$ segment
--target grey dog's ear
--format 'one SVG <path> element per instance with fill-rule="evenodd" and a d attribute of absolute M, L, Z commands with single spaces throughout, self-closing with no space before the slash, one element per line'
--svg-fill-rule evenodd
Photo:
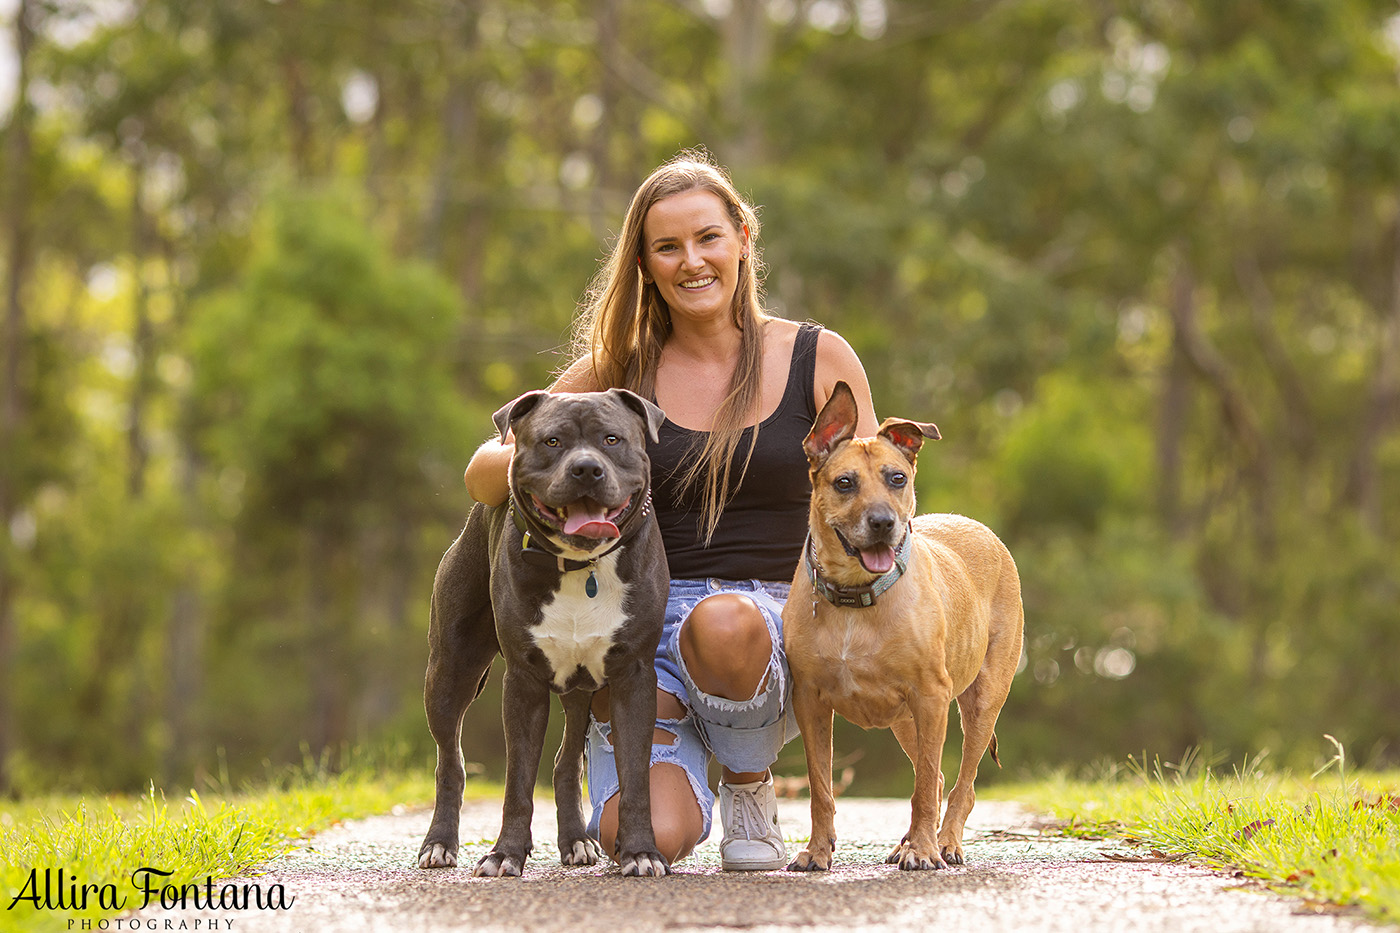
<path fill-rule="evenodd" d="M 619 388 L 608 389 L 608 394 L 613 396 L 633 410 L 642 418 L 646 426 L 647 435 L 652 443 L 657 443 L 659 439 L 659 429 L 665 418 L 665 414 L 658 406 L 630 390 Z"/>
<path fill-rule="evenodd" d="M 511 401 L 494 413 L 493 419 L 501 438 L 505 437 L 514 422 L 537 406 L 540 401 L 549 395 L 548 391 L 540 390 L 532 390 Z"/>

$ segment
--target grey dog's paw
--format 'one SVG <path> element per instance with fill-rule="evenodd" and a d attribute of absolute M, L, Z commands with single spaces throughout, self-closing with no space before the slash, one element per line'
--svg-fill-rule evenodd
<path fill-rule="evenodd" d="M 455 850 L 438 843 L 432 843 L 424 846 L 420 854 L 418 865 L 420 869 L 445 868 L 455 868 L 457 864 L 457 854 Z"/>
<path fill-rule="evenodd" d="M 627 853 L 621 857 L 620 864 L 622 876 L 649 877 L 661 877 L 671 873 L 670 867 L 666 860 L 658 853 L 654 852 Z"/>
<path fill-rule="evenodd" d="M 480 860 L 473 872 L 474 877 L 521 877 L 524 859 L 520 857 L 494 850 Z"/>
<path fill-rule="evenodd" d="M 602 851 L 598 842 L 586 837 L 575 841 L 567 848 L 561 844 L 561 864 L 568 866 L 586 866 L 596 864 L 602 856 Z"/>

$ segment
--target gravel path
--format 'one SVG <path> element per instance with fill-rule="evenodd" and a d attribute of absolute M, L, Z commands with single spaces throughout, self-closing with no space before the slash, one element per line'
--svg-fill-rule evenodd
<path fill-rule="evenodd" d="M 191 910 L 139 914 L 139 930 L 319 931 L 353 933 L 360 931 L 608 931 L 816 930 L 821 931 L 946 929 L 967 933 L 1006 931 L 1275 933 L 1334 933 L 1375 930 L 1351 911 L 1310 911 L 1299 901 L 1281 898 L 1230 876 L 1187 865 L 1115 860 L 1142 854 L 1107 843 L 1041 836 L 1032 814 L 1015 804 L 981 800 L 973 812 L 965 841 L 969 865 L 935 873 L 902 872 L 882 860 L 908 824 L 907 800 L 838 799 L 836 864 L 830 873 L 723 873 L 714 838 L 663 879 L 623 879 L 613 867 L 563 868 L 558 863 L 552 802 L 538 802 L 534 822 L 536 850 L 521 879 L 475 879 L 467 869 L 424 871 L 412 866 L 430 813 L 418 810 L 359 820 L 330 829 L 267 866 L 267 874 L 255 879 L 265 893 L 279 883 L 295 901 L 288 910 Z M 462 816 L 463 865 L 470 866 L 489 849 L 500 822 L 499 801 L 467 803 Z M 806 801 L 781 801 L 781 817 L 792 853 L 801 848 L 809 824 Z"/>

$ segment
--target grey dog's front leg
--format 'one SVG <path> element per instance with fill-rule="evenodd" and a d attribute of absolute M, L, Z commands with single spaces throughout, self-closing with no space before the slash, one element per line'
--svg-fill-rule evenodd
<path fill-rule="evenodd" d="M 588 836 L 582 812 L 582 796 L 581 783 L 583 756 L 590 716 L 591 692 L 576 690 L 562 696 L 565 713 L 565 725 L 563 739 L 555 761 L 553 780 L 558 822 L 558 839 L 561 861 L 564 865 L 592 865 L 598 861 L 602 853 L 597 841 Z"/>
<path fill-rule="evenodd" d="M 550 693 L 548 686 L 537 678 L 509 666 L 504 679 L 502 707 L 507 745 L 507 769 L 501 832 L 491 852 L 480 860 L 474 872 L 478 876 L 519 876 L 532 847 L 531 822 L 533 811 L 533 794 L 549 715 Z"/>
<path fill-rule="evenodd" d="M 656 674 L 650 658 L 633 662 L 623 674 L 610 676 L 612 727 L 620 791 L 618 816 L 617 857 L 623 875 L 644 876 L 662 876 L 670 873 L 669 862 L 657 851 L 650 807 L 650 749 L 656 710 Z"/>

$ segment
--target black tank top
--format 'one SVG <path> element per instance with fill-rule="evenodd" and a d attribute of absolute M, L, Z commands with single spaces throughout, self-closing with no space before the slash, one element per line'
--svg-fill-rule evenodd
<path fill-rule="evenodd" d="M 667 420 L 661 426 L 659 443 L 647 446 L 651 461 L 654 503 L 672 579 L 722 578 L 791 582 L 797 566 L 807 528 L 811 489 L 803 443 L 816 417 L 814 386 L 817 341 L 822 328 L 804 323 L 796 334 L 784 395 L 776 410 L 760 424 L 757 443 L 742 482 L 729 499 L 708 547 L 704 546 L 701 526 L 700 481 L 682 491 L 680 480 L 691 460 L 689 453 L 704 444 L 706 433 L 685 429 Z M 732 478 L 738 476 L 753 437 L 752 426 L 744 430 L 734 454 Z"/>

